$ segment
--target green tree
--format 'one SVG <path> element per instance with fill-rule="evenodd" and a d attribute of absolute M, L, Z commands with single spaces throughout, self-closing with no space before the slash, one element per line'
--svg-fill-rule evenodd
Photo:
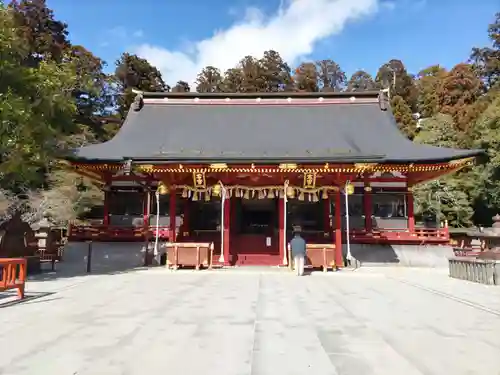
<path fill-rule="evenodd" d="M 392 96 L 400 96 L 407 104 L 413 112 L 417 110 L 417 89 L 414 83 L 413 77 L 409 74 L 401 60 L 393 59 L 382 65 L 379 69 L 375 80 L 380 88 L 389 88 Z"/>
<path fill-rule="evenodd" d="M 266 92 L 266 80 L 264 67 L 262 65 L 261 61 L 251 56 L 246 56 L 239 62 L 238 67 L 241 73 L 241 91 L 250 93 L 261 92 Z"/>
<path fill-rule="evenodd" d="M 332 60 L 329 59 L 316 62 L 316 69 L 318 73 L 319 85 L 320 90 L 326 92 L 337 91 L 341 91 L 343 90 L 347 80 L 345 72 L 341 68 L 337 63 Z"/>
<path fill-rule="evenodd" d="M 264 51 L 264 57 L 258 61 L 262 71 L 264 81 L 264 91 L 269 92 L 289 91 L 293 90 L 293 87 L 290 67 L 282 58 L 279 53 L 273 50 Z"/>
<path fill-rule="evenodd" d="M 474 132 L 473 136 L 474 140 L 473 146 L 487 151 L 489 159 L 487 163 L 476 167 L 475 171 L 477 175 L 475 180 L 480 181 L 476 189 L 477 197 L 483 201 L 486 207 L 497 210 L 500 206 L 500 91 L 496 91 L 490 94 L 492 96 L 491 101 L 484 112 L 478 118 L 473 128 Z"/>
<path fill-rule="evenodd" d="M 172 88 L 172 92 L 190 92 L 190 87 L 188 83 L 184 81 L 180 80 L 182 81 L 178 81 L 176 85 Z"/>
<path fill-rule="evenodd" d="M 196 81 L 196 91 L 202 93 L 208 93 L 221 92 L 223 89 L 223 78 L 221 74 L 220 70 L 212 66 L 206 66 L 198 75 Z"/>
<path fill-rule="evenodd" d="M 14 25 L 20 36 L 26 44 L 27 52 L 22 63 L 31 66 L 35 66 L 43 60 L 52 59 L 57 62 L 60 62 L 66 50 L 69 46 L 67 26 L 66 24 L 55 19 L 53 12 L 47 5 L 45 0 L 15 0 L 10 2 L 10 8 L 13 12 L 14 21 Z"/>
<path fill-rule="evenodd" d="M 417 108 L 422 117 L 427 118 L 436 115 L 439 111 L 439 101 L 438 90 L 447 74 L 445 69 L 438 65 L 434 65 L 420 71 L 417 75 L 417 79 L 416 83 L 418 91 L 417 104 Z"/>
<path fill-rule="evenodd" d="M 294 79 L 295 84 L 296 88 L 300 91 L 313 92 L 319 92 L 318 80 L 319 82 L 319 75 L 315 64 L 311 62 L 304 62 L 299 65 L 295 72 Z"/>
<path fill-rule="evenodd" d="M 14 11 L 0 7 L 0 163 L 0 183 L 2 187 L 13 190 L 25 189 L 43 184 L 44 175 L 57 152 L 60 140 L 76 131 L 73 120 L 76 110 L 73 93 L 77 85 L 75 66 L 70 62 L 57 64 L 50 60 L 40 62 L 36 68 L 27 67 L 23 63 L 31 52 L 30 48 L 20 36 L 15 28 Z"/>
<path fill-rule="evenodd" d="M 223 92 L 232 93 L 243 92 L 243 73 L 241 68 L 237 67 L 238 68 L 232 68 L 227 70 L 224 74 L 224 76 L 221 84 Z"/>
<path fill-rule="evenodd" d="M 441 80 L 437 90 L 439 112 L 452 115 L 457 126 L 462 130 L 466 130 L 473 121 L 477 113 L 472 113 L 473 105 L 483 92 L 483 85 L 481 81 L 478 77 L 472 65 L 466 64 L 458 64 Z"/>
<path fill-rule="evenodd" d="M 370 74 L 362 70 L 359 70 L 353 73 L 351 77 L 348 81 L 346 91 L 352 92 L 356 92 L 369 91 L 376 90 L 376 86 L 375 82 Z"/>
<path fill-rule="evenodd" d="M 486 85 L 486 87 L 493 87 L 500 79 L 500 12 L 496 13 L 494 22 L 488 26 L 488 35 L 491 42 L 491 47 L 473 48 L 470 58 L 475 68 Z"/>
<path fill-rule="evenodd" d="M 399 96 L 395 96 L 391 98 L 391 109 L 393 114 L 400 129 L 409 139 L 413 139 L 416 129 L 416 121 L 413 117 L 412 112 L 410 108 L 403 98 Z"/>
<path fill-rule="evenodd" d="M 475 194 L 477 187 L 480 183 L 475 176 L 476 171 L 467 170 L 436 180 L 418 185 L 414 189 L 414 193 L 416 209 L 416 213 L 422 216 L 430 215 L 435 217 L 440 221 L 448 220 L 450 224 L 455 227 L 471 226 L 474 212 L 473 205 Z M 460 140 L 460 135 L 455 126 L 453 118 L 449 115 L 439 114 L 431 118 L 424 120 L 421 130 L 414 140 L 420 143 L 443 147 L 447 147 L 456 148 Z"/>
<path fill-rule="evenodd" d="M 123 119 L 127 112 L 135 97 L 131 89 L 136 89 L 149 92 L 160 92 L 169 91 L 170 87 L 166 85 L 159 70 L 150 64 L 147 60 L 132 54 L 124 53 L 116 62 L 116 66 L 115 75 L 122 94 L 118 101 L 118 111 Z"/>

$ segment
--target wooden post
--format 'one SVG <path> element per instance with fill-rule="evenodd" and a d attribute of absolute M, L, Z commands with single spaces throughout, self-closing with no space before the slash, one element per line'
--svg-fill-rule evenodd
<path fill-rule="evenodd" d="M 151 196 L 150 191 L 146 190 L 145 192 L 143 210 L 143 219 L 144 227 L 149 228 L 150 224 L 150 220 L 151 202 Z"/>
<path fill-rule="evenodd" d="M 372 227 L 372 211 L 373 207 L 372 202 L 372 193 L 371 188 L 368 180 L 365 176 L 364 182 L 363 197 L 363 204 L 365 219 L 365 229 L 367 233 L 371 233 L 373 228 Z"/>
<path fill-rule="evenodd" d="M 171 189 L 170 191 L 169 204 L 169 241 L 171 242 L 175 242 L 176 240 L 176 215 L 177 211 L 176 208 L 176 204 L 177 198 L 175 189 Z"/>
<path fill-rule="evenodd" d="M 190 230 L 190 220 L 191 204 L 192 200 L 188 199 L 184 201 L 183 208 L 184 208 L 183 213 L 182 230 L 181 237 L 184 238 L 188 237 L 191 235 Z"/>
<path fill-rule="evenodd" d="M 230 258 L 230 231 L 231 215 L 230 217 L 231 209 L 231 199 L 229 196 L 224 202 L 224 208 L 223 206 L 224 214 L 224 222 L 222 227 L 223 231 L 223 240 L 224 262 L 225 265 L 231 265 L 232 261 Z"/>
<path fill-rule="evenodd" d="M 284 260 L 287 260 L 286 247 L 287 246 L 286 241 L 285 215 L 285 197 L 281 198 L 278 198 L 279 232 L 279 253 L 281 262 L 286 266 L 287 264 Z"/>
<path fill-rule="evenodd" d="M 108 226 L 109 224 L 109 203 L 110 195 L 108 190 L 105 190 L 104 193 L 103 213 L 103 224 L 104 226 Z"/>
<path fill-rule="evenodd" d="M 341 192 L 339 188 L 335 193 L 335 260 L 336 268 L 343 267 L 344 263 L 343 263 L 342 240 L 342 224 L 341 209 L 342 201 Z"/>
<path fill-rule="evenodd" d="M 407 201 L 408 221 L 408 228 L 410 235 L 415 233 L 415 225 L 414 208 L 414 204 L 413 193 L 411 190 L 407 192 Z"/>
<path fill-rule="evenodd" d="M 91 273 L 92 261 L 92 247 L 93 243 L 91 239 L 88 243 L 87 261 L 86 270 L 87 273 Z"/>
<path fill-rule="evenodd" d="M 323 213 L 324 219 L 323 217 L 324 223 L 324 232 L 331 236 L 332 232 L 332 224 L 330 208 L 331 208 L 331 199 L 329 194 L 328 198 L 323 200 Z"/>

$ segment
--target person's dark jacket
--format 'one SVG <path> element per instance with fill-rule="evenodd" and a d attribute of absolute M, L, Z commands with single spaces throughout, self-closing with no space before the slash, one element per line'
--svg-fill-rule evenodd
<path fill-rule="evenodd" d="M 291 240 L 290 245 L 291 249 L 292 257 L 299 256 L 305 256 L 306 254 L 306 241 L 299 235 L 295 235 L 293 239 Z"/>

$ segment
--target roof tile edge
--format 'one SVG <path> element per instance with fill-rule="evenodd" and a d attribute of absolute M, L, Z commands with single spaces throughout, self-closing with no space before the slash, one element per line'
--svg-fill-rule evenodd
<path fill-rule="evenodd" d="M 159 99 L 171 98 L 174 99 L 227 99 L 225 98 L 234 99 L 270 99 L 268 98 L 276 99 L 301 98 L 305 99 L 320 98 L 338 98 L 349 99 L 353 97 L 356 98 L 370 98 L 377 99 L 381 93 L 380 91 L 346 92 L 266 92 L 244 93 L 226 93 L 222 92 L 210 93 L 184 92 L 143 92 L 135 90 L 133 91 L 137 94 L 141 94 L 146 99 L 154 98 Z"/>

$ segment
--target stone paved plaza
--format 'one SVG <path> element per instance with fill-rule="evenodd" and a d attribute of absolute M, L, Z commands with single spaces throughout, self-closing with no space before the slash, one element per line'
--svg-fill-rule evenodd
<path fill-rule="evenodd" d="M 500 288 L 449 279 L 444 271 L 395 268 L 373 268 L 324 274 L 318 273 L 300 278 L 285 272 L 270 270 L 238 270 L 202 272 L 170 272 L 163 269 L 143 270 L 111 275 L 64 278 L 28 284 L 28 295 L 37 297 L 22 303 L 0 308 L 0 375 L 43 374 L 60 375 L 137 374 L 275 375 L 280 374 L 427 375 L 500 374 Z"/>

